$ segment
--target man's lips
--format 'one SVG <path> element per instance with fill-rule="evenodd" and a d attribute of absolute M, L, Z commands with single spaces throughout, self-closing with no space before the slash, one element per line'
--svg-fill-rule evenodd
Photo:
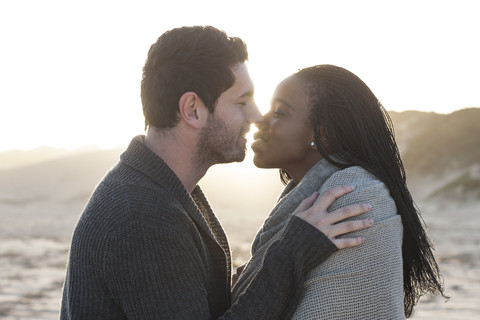
<path fill-rule="evenodd" d="M 246 131 L 243 131 L 240 135 L 238 139 L 238 141 L 245 144 L 247 143 L 247 139 L 246 135 L 248 134 L 249 130 L 244 130 Z"/>

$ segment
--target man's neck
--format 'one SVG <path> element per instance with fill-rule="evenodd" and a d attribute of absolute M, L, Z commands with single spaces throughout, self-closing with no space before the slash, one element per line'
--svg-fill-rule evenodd
<path fill-rule="evenodd" d="M 195 161 L 195 148 L 196 144 L 192 142 L 192 139 L 182 137 L 177 131 L 173 129 L 160 132 L 152 128 L 149 128 L 146 135 L 145 142 L 146 146 L 163 159 L 163 160 L 177 176 L 189 193 L 191 193 L 201 178 L 204 176 L 208 169 Z"/>

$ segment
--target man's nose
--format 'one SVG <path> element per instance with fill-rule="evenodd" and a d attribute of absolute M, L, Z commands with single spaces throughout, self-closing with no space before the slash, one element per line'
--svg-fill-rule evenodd
<path fill-rule="evenodd" d="M 257 103 L 253 103 L 249 109 L 248 116 L 247 120 L 248 120 L 249 123 L 253 123 L 257 124 L 259 122 L 263 121 L 263 117 L 261 113 L 256 104 Z"/>

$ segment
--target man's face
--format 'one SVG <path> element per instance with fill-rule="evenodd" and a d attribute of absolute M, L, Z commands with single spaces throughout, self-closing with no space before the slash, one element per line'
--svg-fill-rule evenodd
<path fill-rule="evenodd" d="M 196 153 L 197 155 L 197 160 L 207 165 L 211 165 L 219 163 L 240 162 L 245 158 L 246 150 L 246 140 L 245 136 L 250 128 L 250 124 L 262 120 L 262 117 L 254 101 L 253 96 L 254 88 L 247 69 L 246 65 L 243 63 L 232 69 L 235 76 L 235 80 L 234 85 L 221 94 L 218 100 L 214 113 L 209 115 L 206 126 L 201 131 Z"/>

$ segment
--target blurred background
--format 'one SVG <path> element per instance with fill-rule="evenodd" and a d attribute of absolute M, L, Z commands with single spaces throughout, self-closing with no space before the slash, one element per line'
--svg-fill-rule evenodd
<path fill-rule="evenodd" d="M 270 97 L 277 83 L 298 69 L 317 64 L 334 64 L 347 68 L 365 81 L 390 113 L 407 172 L 407 182 L 428 226 L 428 232 L 435 244 L 437 258 L 451 299 L 447 302 L 437 297 L 424 297 L 416 309 L 413 319 L 476 319 L 480 313 L 480 124 L 480 55 L 478 7 L 475 1 L 278 1 L 274 2 L 178 1 L 166 4 L 161 1 L 26 1 L 0 1 L 0 319 L 57 319 L 70 238 L 75 224 L 94 187 L 118 158 L 133 136 L 143 132 L 140 92 L 141 71 L 149 48 L 165 30 L 185 25 L 212 25 L 247 41 L 250 58 L 248 66 L 256 88 L 255 98 L 262 113 L 268 110 Z M 229 235 L 235 266 L 248 259 L 250 242 L 283 188 L 275 170 L 259 170 L 252 165 L 250 149 L 243 163 L 213 166 L 200 183 Z"/>

